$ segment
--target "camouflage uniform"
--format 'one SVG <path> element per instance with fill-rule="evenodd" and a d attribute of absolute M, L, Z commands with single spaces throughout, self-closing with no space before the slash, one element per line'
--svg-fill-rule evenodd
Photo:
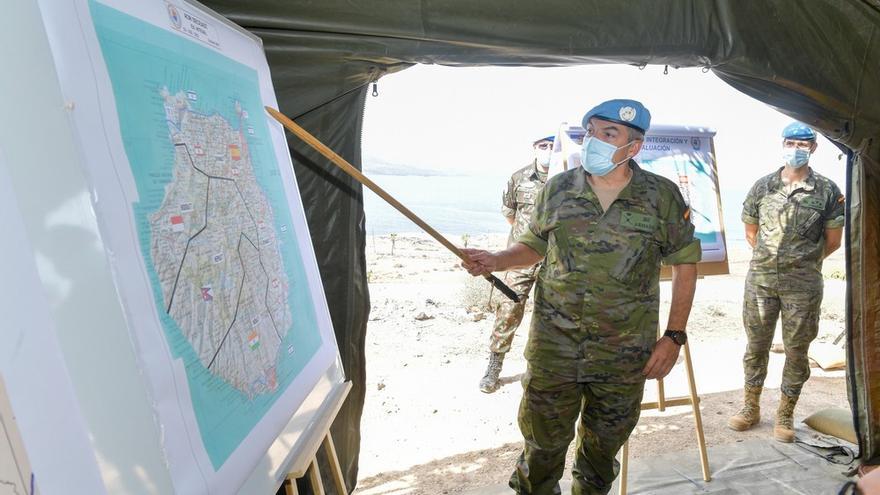
<path fill-rule="evenodd" d="M 641 373 L 656 343 L 659 312 L 659 271 L 661 261 L 668 264 L 697 263 L 702 252 L 677 184 L 641 169 L 631 160 L 632 179 L 604 214 L 582 167 L 552 177 L 539 195 L 530 228 L 519 240 L 545 257 L 536 285 L 534 318 L 525 354 L 529 362 L 519 414 L 519 425 L 526 442 L 509 485 L 520 494 L 559 494 L 558 481 L 563 473 L 566 451 L 575 433 L 572 427 L 580 414 L 572 494 L 607 493 L 620 468 L 614 457 L 638 421 L 645 378 Z"/>
<path fill-rule="evenodd" d="M 514 219 L 508 240 L 508 246 L 527 231 L 535 206 L 537 196 L 547 180 L 547 174 L 533 162 L 513 173 L 502 196 L 502 212 L 505 217 Z M 502 298 L 497 309 L 494 327 L 490 342 L 490 352 L 505 353 L 509 351 L 515 333 L 522 320 L 528 295 L 534 283 L 539 264 L 528 268 L 509 270 L 504 278 L 508 286 L 520 296 L 520 303 L 515 303 L 507 298 Z"/>
<path fill-rule="evenodd" d="M 743 309 L 743 320 L 749 343 L 743 359 L 746 385 L 761 387 L 766 376 L 769 353 L 778 317 L 782 313 L 782 334 L 786 355 L 781 390 L 790 397 L 797 397 L 810 374 L 807 352 L 809 345 L 817 334 L 823 288 L 822 267 L 825 229 L 841 228 L 844 224 L 844 203 L 839 188 L 830 180 L 811 170 L 803 185 L 788 193 L 782 181 L 780 169 L 758 180 L 751 189 L 744 202 L 742 217 L 743 223 L 760 225 L 745 286 Z"/>

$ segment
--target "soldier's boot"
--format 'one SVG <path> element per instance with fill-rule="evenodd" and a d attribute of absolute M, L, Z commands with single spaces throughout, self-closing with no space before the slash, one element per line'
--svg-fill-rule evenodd
<path fill-rule="evenodd" d="M 505 353 L 491 352 L 490 355 L 489 363 L 484 376 L 480 381 L 479 386 L 480 390 L 485 393 L 492 393 L 498 390 L 500 386 L 499 376 L 502 368 Z"/>
<path fill-rule="evenodd" d="M 793 424 L 793 414 L 799 396 L 791 397 L 783 393 L 780 396 L 780 402 L 778 408 L 773 432 L 773 436 L 776 441 L 787 443 L 792 443 L 795 438 L 795 434 Z"/>
<path fill-rule="evenodd" d="M 728 423 L 729 428 L 736 431 L 744 431 L 752 427 L 760 421 L 760 397 L 762 390 L 762 386 L 755 386 L 745 385 L 744 390 L 744 402 L 743 406 L 738 413 L 729 418 Z"/>

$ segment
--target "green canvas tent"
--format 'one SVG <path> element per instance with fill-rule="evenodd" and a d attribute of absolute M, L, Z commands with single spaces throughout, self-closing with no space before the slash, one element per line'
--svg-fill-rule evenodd
<path fill-rule="evenodd" d="M 542 2 L 514 2 L 507 0 L 387 0 L 381 1 L 203 0 L 207 5 L 263 38 L 281 110 L 355 165 L 359 165 L 364 103 L 371 81 L 418 63 L 463 66 L 556 66 L 599 63 L 648 64 L 707 68 L 736 89 L 815 127 L 847 152 L 847 245 L 849 394 L 863 462 L 880 462 L 880 194 L 880 1 L 876 0 L 664 0 L 644 1 L 546 0 Z M 333 430 L 350 487 L 356 482 L 360 416 L 363 404 L 365 375 L 364 342 L 370 304 L 366 278 L 364 215 L 361 187 L 294 138 L 289 141 L 346 373 L 355 387 Z"/>

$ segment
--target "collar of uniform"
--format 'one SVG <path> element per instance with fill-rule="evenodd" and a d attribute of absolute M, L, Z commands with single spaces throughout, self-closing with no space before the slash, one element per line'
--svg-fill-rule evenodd
<path fill-rule="evenodd" d="M 617 200 L 625 200 L 631 202 L 635 198 L 645 197 L 644 196 L 645 173 L 634 160 L 630 159 L 628 165 L 633 173 L 628 184 L 622 189 L 617 198 Z"/>
<path fill-rule="evenodd" d="M 812 168 L 810 168 L 808 175 L 803 182 L 804 186 L 804 190 L 811 191 L 815 189 L 816 180 Z"/>
<path fill-rule="evenodd" d="M 632 202 L 634 198 L 643 197 L 645 180 L 645 173 L 635 161 L 630 159 L 627 164 L 633 173 L 628 184 L 621 191 L 615 201 L 618 200 L 624 200 Z M 576 177 L 577 183 L 576 188 L 579 192 L 578 197 L 586 199 L 598 204 L 598 198 L 587 180 L 588 173 L 580 166 L 580 172 Z"/>
<path fill-rule="evenodd" d="M 536 160 L 533 160 L 532 165 L 532 173 L 530 179 L 542 182 L 546 182 L 547 177 L 549 172 L 542 171 L 538 165 Z"/>
<path fill-rule="evenodd" d="M 774 175 L 773 173 L 772 179 L 769 184 L 770 190 L 783 191 L 785 186 L 781 176 L 784 167 L 780 167 Z M 812 169 L 810 167 L 808 175 L 802 182 L 804 191 L 811 191 L 815 189 L 816 179 Z"/>

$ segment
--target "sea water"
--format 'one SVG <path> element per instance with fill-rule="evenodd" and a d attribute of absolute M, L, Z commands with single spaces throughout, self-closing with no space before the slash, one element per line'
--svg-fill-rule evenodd
<path fill-rule="evenodd" d="M 472 235 L 509 232 L 509 227 L 501 212 L 502 194 L 507 184 L 508 176 L 471 176 L 465 175 L 443 176 L 391 175 L 370 175 L 371 179 L 435 229 L 446 235 Z M 375 194 L 364 188 L 364 205 L 366 217 L 366 234 L 371 235 L 384 235 L 392 233 L 410 233 L 422 230 Z M 726 189 L 722 186 L 723 220 L 728 243 L 744 239 L 744 231 L 740 216 L 746 191 Z"/>
<path fill-rule="evenodd" d="M 403 175 L 372 175 L 371 179 L 432 227 L 443 234 L 453 235 L 495 233 L 507 233 L 509 227 L 501 211 L 502 194 L 507 185 L 507 177 L 487 176 L 425 176 Z M 366 217 L 366 231 L 368 235 L 381 235 L 393 233 L 414 233 L 422 230 L 375 194 L 364 188 L 364 205 Z"/>

